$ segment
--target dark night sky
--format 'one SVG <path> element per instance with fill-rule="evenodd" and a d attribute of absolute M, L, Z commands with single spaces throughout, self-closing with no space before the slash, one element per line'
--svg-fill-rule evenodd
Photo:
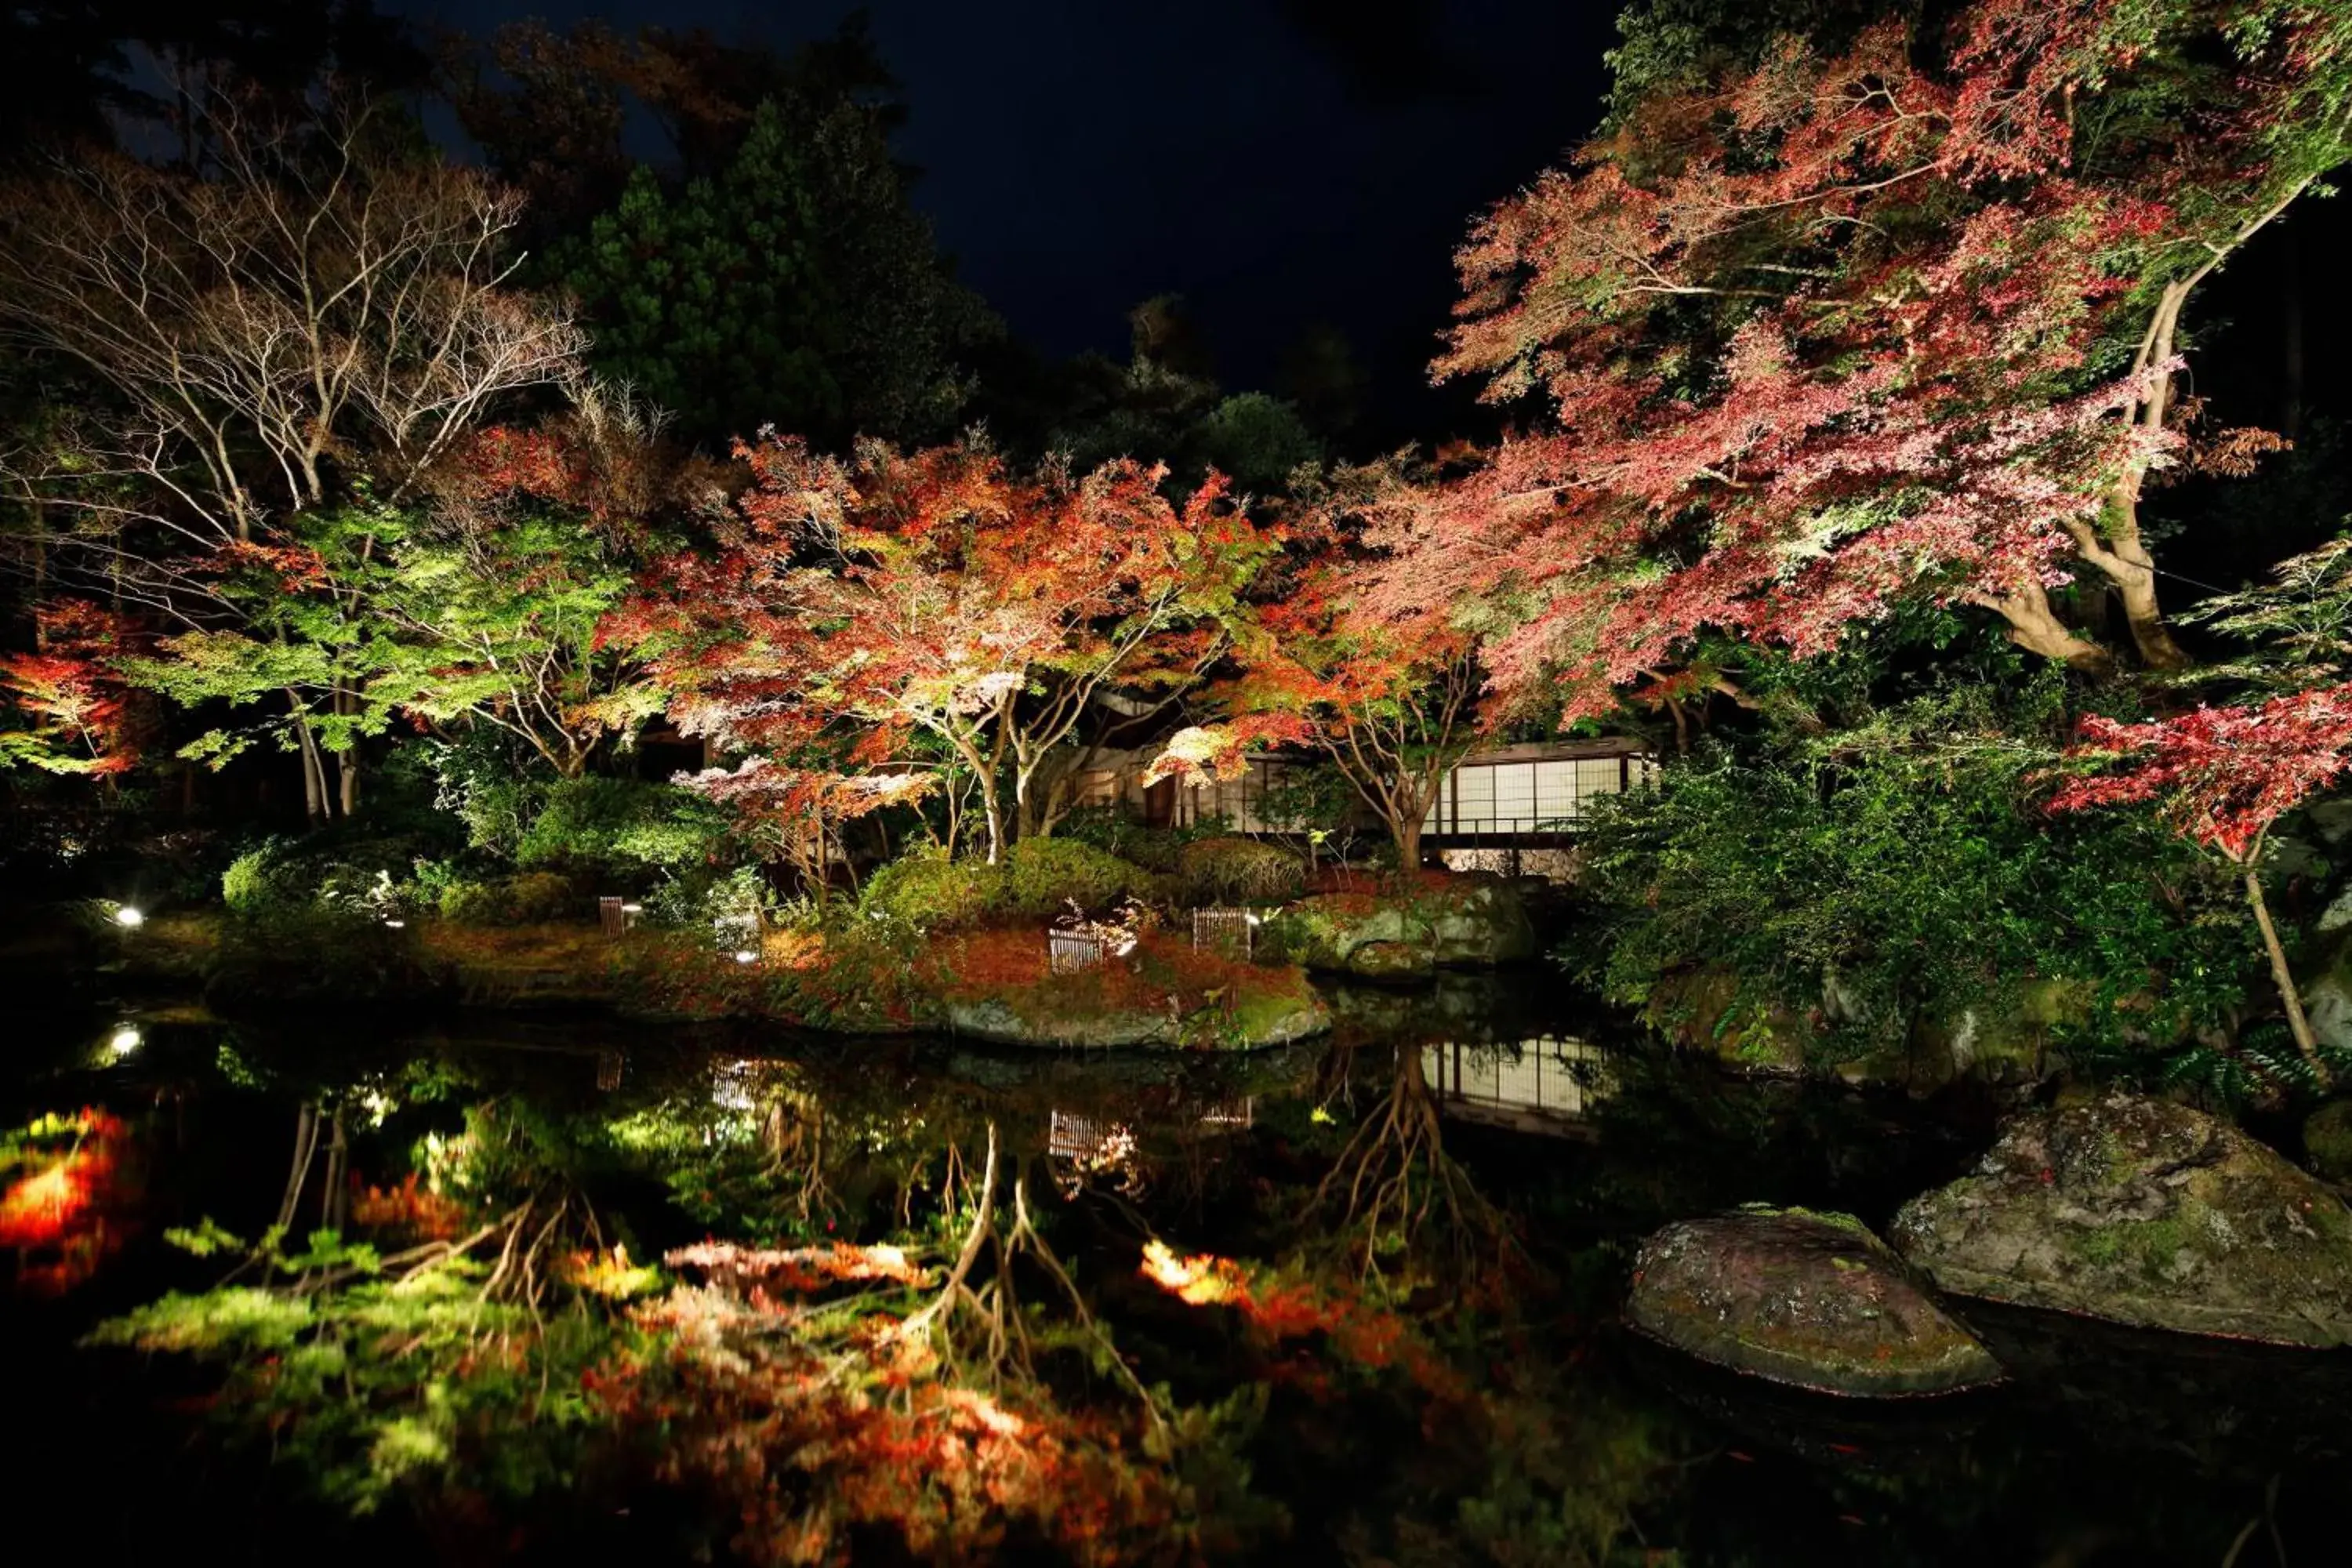
<path fill-rule="evenodd" d="M 1446 417 L 1413 394 L 1452 300 L 1451 253 L 1475 213 L 1530 178 L 1593 127 L 1620 0 L 1433 0 L 1391 5 L 1340 0 L 872 0 L 872 30 L 911 108 L 899 154 L 927 171 L 916 195 L 965 279 L 1003 314 L 1015 333 L 1050 353 L 1126 349 L 1126 309 L 1155 292 L 1181 292 L 1214 346 L 1221 378 L 1231 387 L 1267 384 L 1283 344 L 1315 321 L 1342 328 L 1365 360 L 1387 425 Z M 847 5 L 501 0 L 466 5 L 424 2 L 383 8 L 477 32 L 533 14 L 560 26 L 595 15 L 627 31 L 647 22 L 786 46 L 832 30 Z"/>

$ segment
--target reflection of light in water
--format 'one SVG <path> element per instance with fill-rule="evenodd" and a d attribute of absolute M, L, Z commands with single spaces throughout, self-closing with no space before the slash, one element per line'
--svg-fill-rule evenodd
<path fill-rule="evenodd" d="M 1423 1047 L 1423 1066 L 1429 1086 L 1448 1109 L 1475 1117 L 1483 1112 L 1509 1120 L 1523 1116 L 1550 1120 L 1580 1118 L 1610 1087 L 1599 1070 L 1605 1058 L 1601 1047 L 1573 1037 L 1543 1036 L 1514 1043 L 1488 1044 L 1443 1043 Z"/>

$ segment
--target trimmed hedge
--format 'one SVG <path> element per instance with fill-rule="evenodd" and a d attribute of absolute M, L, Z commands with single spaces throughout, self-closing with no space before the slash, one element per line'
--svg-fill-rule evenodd
<path fill-rule="evenodd" d="M 1051 837 L 1024 839 L 1015 844 L 1008 855 L 1008 912 L 1029 916 L 1050 916 L 1061 913 L 1070 900 L 1089 912 L 1104 911 L 1128 897 L 1147 902 L 1168 892 L 1163 881 L 1147 870 L 1094 845 L 1076 840 Z"/>
<path fill-rule="evenodd" d="M 860 909 L 927 930 L 976 926 L 1005 910 L 1011 894 L 1007 869 L 975 860 L 950 860 L 935 849 L 919 848 L 878 869 L 865 884 Z"/>
<path fill-rule="evenodd" d="M 1178 872 L 1185 901 L 1195 904 L 1268 904 L 1286 902 L 1304 891 L 1307 868 L 1300 857 L 1279 847 L 1238 836 L 1203 839 L 1187 846 L 1180 854 Z"/>

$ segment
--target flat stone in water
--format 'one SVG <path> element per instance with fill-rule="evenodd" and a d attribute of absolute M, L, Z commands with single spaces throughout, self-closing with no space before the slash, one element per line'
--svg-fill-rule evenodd
<path fill-rule="evenodd" d="M 1840 1394 L 1886 1396 L 1940 1393 L 1997 1381 L 2002 1369 L 1979 1342 L 1915 1285 L 1901 1261 L 1858 1221 L 1843 1215 L 1751 1208 L 1723 1215 L 1677 1222 L 1653 1235 L 1640 1251 L 1627 1315 L 1639 1330 L 1699 1358 L 1791 1385 Z"/>

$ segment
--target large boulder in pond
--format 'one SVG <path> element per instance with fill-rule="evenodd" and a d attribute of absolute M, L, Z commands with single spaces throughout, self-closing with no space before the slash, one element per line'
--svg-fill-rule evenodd
<path fill-rule="evenodd" d="M 1390 879 L 1358 890 L 1326 893 L 1287 905 L 1260 931 L 1260 950 L 1319 971 L 1381 980 L 1425 979 L 1440 968 L 1485 968 L 1532 958 L 1537 947 L 1536 932 L 1520 889 L 1498 877 L 1480 872 Z"/>
<path fill-rule="evenodd" d="M 1972 1174 L 1906 1204 L 1891 1228 L 1894 1245 L 1944 1290 L 2147 1327 L 2318 1348 L 2352 1342 L 2352 1213 L 2331 1189 L 2227 1122 L 2187 1106 L 2118 1091 L 2013 1119 Z"/>
<path fill-rule="evenodd" d="M 1638 1330 L 1701 1359 L 1799 1387 L 1848 1395 L 1887 1396 L 1941 1393 L 1997 1380 L 2000 1366 L 1971 1334 L 1934 1303 L 1895 1256 L 1858 1221 L 1843 1215 L 1752 1207 L 1727 1215 L 1674 1223 L 1650 1237 L 1639 1253 L 1627 1316 Z"/>

